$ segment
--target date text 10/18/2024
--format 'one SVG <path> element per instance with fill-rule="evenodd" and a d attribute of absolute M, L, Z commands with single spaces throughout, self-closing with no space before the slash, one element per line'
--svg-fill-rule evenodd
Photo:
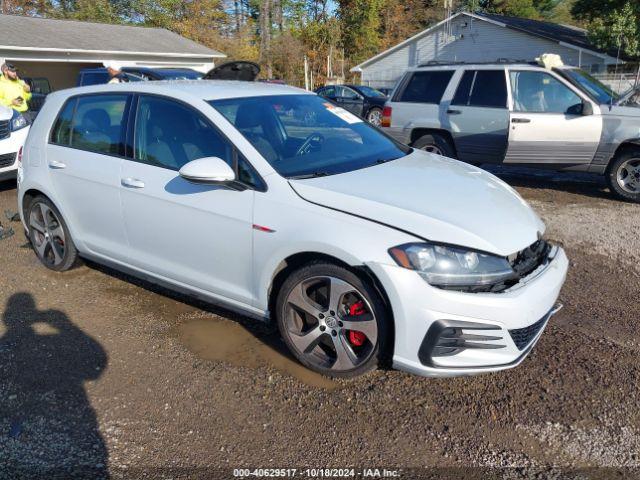
<path fill-rule="evenodd" d="M 305 468 L 301 469 L 289 468 L 258 468 L 256 469 L 233 469 L 233 476 L 239 478 L 305 478 L 400 478 L 402 473 L 398 470 L 390 469 L 369 468 L 361 469 L 347 468 L 343 469 L 335 468 Z"/>

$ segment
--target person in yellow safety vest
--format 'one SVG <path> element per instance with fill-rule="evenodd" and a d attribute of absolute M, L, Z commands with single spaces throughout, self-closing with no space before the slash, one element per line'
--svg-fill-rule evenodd
<path fill-rule="evenodd" d="M 19 78 L 14 64 L 4 62 L 1 68 L 2 74 L 0 77 L 0 104 L 4 105 L 22 113 L 28 110 L 28 102 L 32 96 L 30 87 L 24 81 Z"/>

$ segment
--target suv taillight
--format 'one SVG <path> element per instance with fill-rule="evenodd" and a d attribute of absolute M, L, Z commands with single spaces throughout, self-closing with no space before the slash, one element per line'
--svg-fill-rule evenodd
<path fill-rule="evenodd" d="M 391 125 L 392 108 L 389 106 L 385 106 L 382 113 L 381 126 L 382 127 L 390 127 Z"/>
<path fill-rule="evenodd" d="M 23 148 L 24 147 L 20 147 L 20 148 L 17 154 L 17 163 L 19 167 L 22 166 Z"/>

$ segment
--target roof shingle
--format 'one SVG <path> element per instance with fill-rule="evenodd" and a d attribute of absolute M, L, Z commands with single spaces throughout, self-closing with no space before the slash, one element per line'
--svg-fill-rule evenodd
<path fill-rule="evenodd" d="M 216 57 L 224 56 L 223 54 L 185 38 L 166 29 L 76 21 L 9 15 L 0 15 L 0 46 L 28 48 L 50 48 L 66 50 L 80 50 L 131 53 L 136 52 L 168 54 L 168 56 L 189 54 Z"/>

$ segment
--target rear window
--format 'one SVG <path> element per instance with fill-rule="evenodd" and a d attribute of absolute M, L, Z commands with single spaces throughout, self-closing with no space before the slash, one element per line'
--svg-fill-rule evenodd
<path fill-rule="evenodd" d="M 507 94 L 506 79 L 504 70 L 471 70 L 465 72 L 459 84 L 451 105 L 497 108 L 507 108 Z"/>
<path fill-rule="evenodd" d="M 439 104 L 453 74 L 453 71 L 421 71 L 413 73 L 400 94 L 395 101 L 406 102 L 434 104 Z"/>
<path fill-rule="evenodd" d="M 125 119 L 129 96 L 125 94 L 109 95 L 101 94 L 81 96 L 70 100 L 64 105 L 57 118 L 51 133 L 50 143 L 77 149 L 110 155 L 124 155 Z"/>

